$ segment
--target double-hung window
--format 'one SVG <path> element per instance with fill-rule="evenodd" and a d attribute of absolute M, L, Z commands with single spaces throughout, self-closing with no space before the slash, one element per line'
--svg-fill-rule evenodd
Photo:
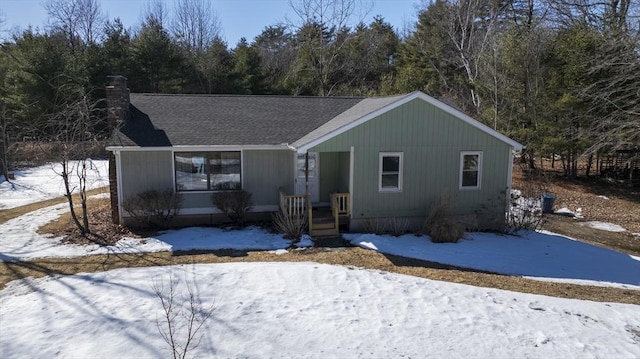
<path fill-rule="evenodd" d="M 479 189 L 481 185 L 482 167 L 482 151 L 462 151 L 460 158 L 460 170 L 459 189 Z"/>
<path fill-rule="evenodd" d="M 180 191 L 208 191 L 231 190 L 237 190 L 241 189 L 241 151 L 213 151 L 211 152 L 176 152 L 174 157 L 175 165 L 176 190 Z"/>
<path fill-rule="evenodd" d="M 402 188 L 403 156 L 403 152 L 381 152 L 379 159 L 379 192 L 400 192 Z"/>

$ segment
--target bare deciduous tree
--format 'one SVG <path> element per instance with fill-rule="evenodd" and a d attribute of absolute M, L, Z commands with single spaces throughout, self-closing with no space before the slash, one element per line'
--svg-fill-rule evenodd
<path fill-rule="evenodd" d="M 340 66 L 338 59 L 342 49 L 353 35 L 349 28 L 363 20 L 370 7 L 369 2 L 362 0 L 289 0 L 289 5 L 299 20 L 292 25 L 297 28 L 299 47 L 298 54 L 307 57 L 297 71 L 305 72 L 317 89 L 317 95 L 329 97 L 337 84 L 332 78 Z"/>
<path fill-rule="evenodd" d="M 630 0 L 547 0 L 551 10 L 552 19 L 557 25 L 565 27 L 577 22 L 588 24 L 592 26 L 599 27 L 603 26 L 613 28 L 623 32 L 633 27 L 637 27 L 637 24 L 633 24 L 630 20 L 639 16 L 640 4 L 636 1 Z"/>
<path fill-rule="evenodd" d="M 463 70 L 468 82 L 469 100 L 478 115 L 481 110 L 481 93 L 480 88 L 484 85 L 480 78 L 482 71 L 483 59 L 491 50 L 492 39 L 499 21 L 506 8 L 504 4 L 500 2 L 477 0 L 458 0 L 451 3 L 446 14 L 447 18 L 442 22 L 449 40 L 456 50 L 457 56 L 449 61 L 453 61 L 455 65 Z"/>
<path fill-rule="evenodd" d="M 92 233 L 89 224 L 87 202 L 87 181 L 89 172 L 95 169 L 87 154 L 89 148 L 97 140 L 91 130 L 100 119 L 98 115 L 99 110 L 98 105 L 99 101 L 92 100 L 90 96 L 83 87 L 73 83 L 68 83 L 57 88 L 58 99 L 55 111 L 49 117 L 46 130 L 50 139 L 59 144 L 59 152 L 54 154 L 60 167 L 58 174 L 63 180 L 65 191 L 65 196 L 69 205 L 71 218 L 81 235 L 85 236 Z M 80 200 L 80 212 L 77 211 L 73 193 L 78 193 Z M 75 176 L 76 181 L 72 181 Z"/>
<path fill-rule="evenodd" d="M 171 278 L 166 289 L 163 281 L 155 280 L 152 284 L 152 289 L 160 301 L 162 308 L 162 318 L 156 317 L 156 324 L 159 332 L 164 341 L 171 348 L 173 359 L 182 359 L 186 358 L 188 353 L 199 345 L 201 337 L 197 334 L 206 322 L 213 314 L 215 308 L 213 304 L 208 305 L 204 305 L 201 300 L 194 291 L 194 284 L 185 279 L 185 285 L 187 293 L 180 296 L 176 292 L 179 284 L 179 280 L 175 278 Z"/>
<path fill-rule="evenodd" d="M 549 0 L 556 24 L 560 27 L 578 23 L 593 30 L 598 40 L 598 47 L 584 60 L 586 64 L 585 85 L 574 92 L 576 97 L 586 104 L 581 120 L 587 125 L 584 130 L 589 140 L 589 145 L 583 153 L 587 155 L 637 147 L 640 142 L 640 106 L 638 100 L 640 89 L 640 3 L 632 0 Z"/>
<path fill-rule="evenodd" d="M 69 45 L 75 50 L 76 38 L 79 38 L 85 45 L 95 43 L 99 40 L 99 36 L 105 21 L 105 17 L 100 8 L 98 0 L 48 0 L 44 6 L 49 16 L 53 21 L 55 26 L 59 27 L 65 33 Z"/>
<path fill-rule="evenodd" d="M 190 52 L 197 53 L 203 53 L 213 42 L 216 37 L 219 37 L 220 31 L 220 26 L 219 21 L 209 1 L 201 0 L 178 0 L 175 6 L 173 19 L 171 23 L 172 34 L 179 43 Z"/>
<path fill-rule="evenodd" d="M 294 35 L 289 32 L 289 28 L 286 25 L 281 24 L 266 27 L 256 38 L 253 45 L 257 48 L 260 56 L 262 69 L 267 82 L 271 84 L 272 89 L 276 92 L 282 91 L 290 74 L 290 70 L 295 62 L 297 54 L 294 39 Z"/>
<path fill-rule="evenodd" d="M 583 90 L 581 94 L 590 103 L 588 113 L 594 118 L 591 134 L 595 142 L 587 152 L 593 153 L 603 150 L 613 150 L 631 148 L 640 144 L 640 103 L 637 98 L 640 93 L 640 48 L 638 40 L 640 33 L 632 37 L 620 38 L 610 38 L 601 49 L 600 54 L 596 56 L 588 73 L 595 81 Z"/>
<path fill-rule="evenodd" d="M 2 103 L 0 109 L 0 175 L 2 175 L 6 181 L 10 181 L 9 173 L 8 152 L 9 144 L 9 140 L 7 130 L 8 125 L 9 121 L 9 117 L 7 111 L 6 104 Z"/>
<path fill-rule="evenodd" d="M 141 21 L 143 24 L 148 23 L 155 23 L 161 25 L 162 27 L 166 26 L 167 10 L 164 2 L 160 0 L 148 0 L 145 4 L 142 15 L 142 19 Z"/>

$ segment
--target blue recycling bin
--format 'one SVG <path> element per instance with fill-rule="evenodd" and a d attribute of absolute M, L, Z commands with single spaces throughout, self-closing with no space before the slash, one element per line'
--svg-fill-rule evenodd
<path fill-rule="evenodd" d="M 546 193 L 541 196 L 541 208 L 543 213 L 553 213 L 553 208 L 555 199 L 555 195 Z"/>

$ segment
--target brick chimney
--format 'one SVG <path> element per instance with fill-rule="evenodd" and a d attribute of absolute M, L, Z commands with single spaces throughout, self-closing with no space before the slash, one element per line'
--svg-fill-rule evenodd
<path fill-rule="evenodd" d="M 127 78 L 121 75 L 111 75 L 106 77 L 108 78 L 108 83 L 106 87 L 106 96 L 108 111 L 107 117 L 110 130 L 112 130 L 122 125 L 127 115 L 130 101 L 129 90 L 127 87 Z"/>
<path fill-rule="evenodd" d="M 130 99 L 129 90 L 127 87 L 127 78 L 121 75 L 112 75 L 108 77 L 108 83 L 106 87 L 107 119 L 109 131 L 112 132 L 123 125 L 125 120 L 128 115 Z M 109 152 L 109 179 L 110 191 L 111 213 L 113 223 L 120 224 L 119 213 L 119 205 L 118 196 L 116 160 L 114 152 Z"/>

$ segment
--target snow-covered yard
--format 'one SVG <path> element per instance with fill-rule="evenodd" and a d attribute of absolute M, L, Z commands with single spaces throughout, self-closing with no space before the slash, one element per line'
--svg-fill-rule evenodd
<path fill-rule="evenodd" d="M 171 277 L 190 282 L 199 300 L 206 306 L 213 304 L 216 310 L 204 327 L 200 343 L 190 357 L 255 358 L 467 358 L 636 358 L 640 356 L 640 311 L 639 306 L 563 299 L 454 284 L 383 272 L 311 263 L 228 263 L 126 269 L 15 282 L 0 293 L 2 333 L 0 337 L 0 355 L 4 358 L 167 358 L 170 353 L 158 333 L 156 318 L 162 319 L 162 308 L 152 289 L 153 282 L 164 281 L 166 287 Z M 183 285 L 175 292 L 183 295 L 187 293 Z"/>
<path fill-rule="evenodd" d="M 61 173 L 61 165 L 56 163 L 46 165 L 13 172 L 16 178 L 10 182 L 5 181 L 4 177 L 0 175 L 0 209 L 8 209 L 61 196 L 64 192 L 64 186 L 63 181 L 59 173 Z M 87 172 L 87 189 L 90 189 L 108 186 L 108 161 L 104 160 L 90 160 Z M 75 169 L 76 171 L 79 161 L 70 161 L 70 167 L 72 170 L 70 178 L 72 188 L 77 188 L 78 180 Z"/>
<path fill-rule="evenodd" d="M 158 332 L 156 320 L 163 309 L 152 288 L 153 283 L 168 283 L 172 277 L 181 280 L 180 295 L 187 294 L 183 283 L 190 282 L 200 302 L 216 307 L 213 316 L 205 325 L 200 343 L 192 357 L 361 357 L 366 358 L 399 357 L 529 357 L 640 358 L 640 306 L 563 299 L 448 283 L 378 271 L 313 263 L 229 263 L 122 269 L 96 273 L 13 281 L 0 294 L 0 358 L 88 357 L 97 358 L 159 358 L 171 355 Z M 556 234 L 530 232 L 517 237 L 475 232 L 457 244 L 433 244 L 427 238 L 410 235 L 398 237 L 351 234 L 346 236 L 353 244 L 380 252 L 508 274 L 530 276 L 538 279 L 623 287 L 640 292 L 640 258 L 585 244 Z M 48 207 L 0 224 L 0 261 L 25 260 L 44 257 L 74 257 L 95 254 L 213 249 L 264 250 L 286 251 L 289 241 L 254 227 L 239 232 L 212 228 L 191 228 L 163 233 L 154 238 L 126 239 L 111 247 L 69 245 L 36 233 L 36 229 L 66 211 L 65 204 Z M 14 199 L 1 195 L 0 208 Z M 35 179 L 30 189 L 39 189 Z"/>

